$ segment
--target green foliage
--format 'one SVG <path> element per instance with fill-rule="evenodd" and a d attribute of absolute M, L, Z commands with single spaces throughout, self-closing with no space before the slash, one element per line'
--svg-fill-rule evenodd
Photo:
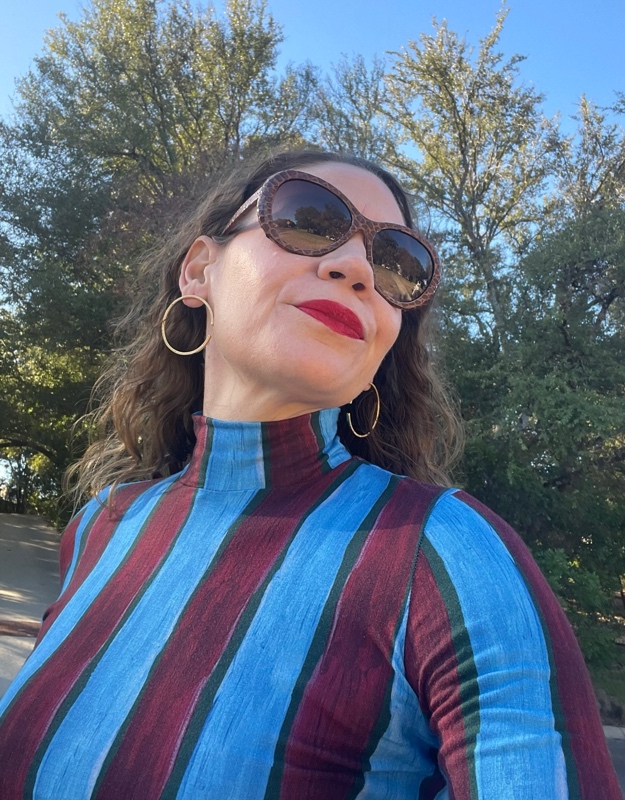
<path fill-rule="evenodd" d="M 131 173 L 140 176 L 143 185 L 157 192 L 167 188 L 167 177 L 196 165 L 200 154 L 209 154 L 217 164 L 222 157 L 237 158 L 249 137 L 277 137 L 292 129 L 301 112 L 301 92 L 310 78 L 310 70 L 291 70 L 281 79 L 273 74 L 281 30 L 262 3 L 251 0 L 229 0 L 223 20 L 217 17 L 212 7 L 196 8 L 185 2 L 167 4 L 153 0 L 94 0 L 77 23 L 63 17 L 63 25 L 48 33 L 44 55 L 37 59 L 35 69 L 19 84 L 18 114 L 36 139 L 56 142 L 72 150 L 79 148 L 97 158 L 109 174 Z"/>
<path fill-rule="evenodd" d="M 368 159 L 383 161 L 389 160 L 393 144 L 400 135 L 400 127 L 383 112 L 386 92 L 384 61 L 374 58 L 370 70 L 362 56 L 357 56 L 350 62 L 344 56 L 334 68 L 332 76 L 327 76 L 319 88 L 314 116 L 313 140 L 318 144 L 337 151 L 346 151 Z"/>
<path fill-rule="evenodd" d="M 505 243 L 517 246 L 527 235 L 528 225 L 539 218 L 541 211 L 536 203 L 548 175 L 556 140 L 554 126 L 541 115 L 539 105 L 543 97 L 520 83 L 518 69 L 522 56 L 506 60 L 497 48 L 507 11 L 504 7 L 492 32 L 481 41 L 477 52 L 444 24 L 434 23 L 435 35 L 422 34 L 419 42 L 411 40 L 401 53 L 396 53 L 394 65 L 386 80 L 391 101 L 385 110 L 401 123 L 405 140 L 419 151 L 416 160 L 400 150 L 394 160 L 448 233 L 449 244 L 463 256 L 459 271 L 452 274 L 459 285 L 450 287 L 454 292 L 454 305 L 465 314 L 467 276 L 471 286 L 470 306 L 474 305 L 474 292 L 482 308 L 479 314 L 491 316 L 490 333 L 499 347 L 507 335 L 508 258 L 501 248 Z"/>
<path fill-rule="evenodd" d="M 536 560 L 555 593 L 559 596 L 572 623 L 588 664 L 594 668 L 609 667 L 613 660 L 613 643 L 615 635 L 614 627 L 609 625 L 608 620 L 612 612 L 611 605 L 597 574 L 585 568 L 578 562 L 570 561 L 563 549 L 540 551 L 535 553 Z"/>

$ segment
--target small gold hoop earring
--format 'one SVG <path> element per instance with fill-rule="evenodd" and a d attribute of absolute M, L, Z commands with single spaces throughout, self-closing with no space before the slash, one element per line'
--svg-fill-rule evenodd
<path fill-rule="evenodd" d="M 346 416 L 347 422 L 353 434 L 359 438 L 365 438 L 369 436 L 375 428 L 378 422 L 381 409 L 380 395 L 374 383 L 372 382 L 369 387 L 374 390 L 376 397 L 376 409 L 374 419 L 371 428 L 367 433 L 361 434 L 356 431 L 353 426 L 350 412 L 347 412 Z"/>
<path fill-rule="evenodd" d="M 185 299 L 190 298 L 196 299 L 202 302 L 210 314 L 210 325 L 214 326 L 214 317 L 212 309 L 207 301 L 203 298 L 197 295 L 185 295 L 177 298 L 170 303 L 164 314 L 161 325 L 161 333 L 164 343 L 169 350 L 178 355 L 185 356 L 189 356 L 199 352 L 207 346 L 213 335 L 208 334 L 202 344 L 193 350 L 187 351 L 176 350 L 168 341 L 165 330 L 167 319 L 173 307 L 179 302 Z"/>

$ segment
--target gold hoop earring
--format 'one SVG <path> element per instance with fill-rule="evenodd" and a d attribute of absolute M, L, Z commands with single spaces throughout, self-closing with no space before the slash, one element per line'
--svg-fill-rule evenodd
<path fill-rule="evenodd" d="M 208 344 L 213 335 L 208 334 L 202 344 L 193 350 L 187 351 L 176 350 L 168 341 L 165 330 L 167 319 L 173 307 L 179 302 L 185 299 L 190 298 L 197 299 L 202 302 L 207 309 L 210 315 L 210 325 L 214 326 L 214 317 L 212 309 L 207 301 L 199 295 L 190 295 L 180 296 L 170 303 L 165 312 L 161 324 L 161 333 L 164 343 L 169 350 L 178 355 L 187 356 L 197 353 L 204 349 Z"/>
<path fill-rule="evenodd" d="M 359 438 L 365 438 L 369 436 L 375 428 L 378 422 L 381 409 L 381 402 L 379 393 L 374 383 L 372 382 L 369 388 L 374 390 L 376 397 L 376 411 L 371 429 L 367 433 L 361 434 L 356 431 L 353 426 L 350 412 L 347 412 L 346 416 L 347 422 L 353 434 Z"/>

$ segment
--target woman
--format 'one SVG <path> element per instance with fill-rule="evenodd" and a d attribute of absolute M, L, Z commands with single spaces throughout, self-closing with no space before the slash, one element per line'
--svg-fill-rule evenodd
<path fill-rule="evenodd" d="M 45 617 L 38 645 L 0 705 L 0 796 L 5 800 L 32 797 L 50 800 L 192 798 L 493 798 L 615 800 L 621 795 L 606 751 L 588 677 L 569 625 L 522 542 L 501 520 L 464 493 L 445 488 L 445 464 L 453 454 L 454 419 L 427 357 L 427 317 L 440 269 L 433 248 L 413 230 L 407 200 L 393 177 L 367 162 L 318 151 L 281 154 L 222 181 L 182 230 L 150 263 L 131 320 L 137 331 L 102 417 L 115 425 L 108 438 L 91 447 L 81 464 L 80 485 L 103 490 L 72 520 L 61 542 L 62 593 Z M 157 275 L 162 288 L 148 308 Z"/>

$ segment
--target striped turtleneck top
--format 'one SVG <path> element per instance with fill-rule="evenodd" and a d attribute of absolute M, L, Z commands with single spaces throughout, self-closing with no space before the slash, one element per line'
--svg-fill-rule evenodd
<path fill-rule="evenodd" d="M 62 592 L 46 614 L 36 647 L 0 703 L 0 799 L 5 800 L 141 800 L 215 798 L 222 800 L 454 799 L 459 800 L 619 800 L 620 794 L 605 745 L 589 680 L 571 629 L 524 544 L 506 524 L 464 492 L 420 484 L 351 457 L 336 436 L 337 410 L 271 423 L 224 422 L 195 416 L 197 443 L 189 466 L 171 478 L 124 485 L 116 491 L 113 514 L 101 497 L 90 502 L 69 524 L 61 543 Z"/>

